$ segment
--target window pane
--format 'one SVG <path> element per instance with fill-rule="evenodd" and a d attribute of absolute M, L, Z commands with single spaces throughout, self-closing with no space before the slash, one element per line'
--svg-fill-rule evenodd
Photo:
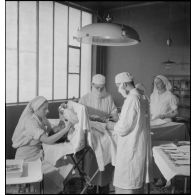
<path fill-rule="evenodd" d="M 76 33 L 79 28 L 80 30 L 80 23 L 81 11 L 77 9 L 71 8 L 70 6 L 69 11 L 69 44 L 75 46 L 80 46 L 80 43 L 76 40 L 72 38 L 77 35 L 76 34 Z"/>
<path fill-rule="evenodd" d="M 39 1 L 39 95 L 43 95 L 45 97 L 50 100 L 52 99 L 52 69 L 53 43 L 53 2 L 45 1 Z"/>
<path fill-rule="evenodd" d="M 80 49 L 75 49 L 69 48 L 69 72 L 72 73 L 79 73 L 80 55 Z"/>
<path fill-rule="evenodd" d="M 54 99 L 65 99 L 67 94 L 67 45 L 67 37 L 68 11 L 68 7 L 60 4 L 59 3 L 55 3 L 55 24 L 54 51 Z"/>
<path fill-rule="evenodd" d="M 17 2 L 15 1 L 6 1 L 6 103 L 16 102 L 17 100 Z"/>
<path fill-rule="evenodd" d="M 36 2 L 31 1 L 27 2 L 23 1 L 19 1 L 19 6 L 20 4 L 19 11 L 19 100 L 20 102 L 27 101 L 28 101 L 35 97 L 36 93 Z"/>
<path fill-rule="evenodd" d="M 92 23 L 92 14 L 85 12 L 82 11 L 82 26 L 84 26 Z"/>
<path fill-rule="evenodd" d="M 81 90 L 80 88 L 81 92 L 81 96 L 82 96 L 90 91 L 91 85 L 91 58 L 92 52 L 91 54 L 92 49 L 91 45 L 83 44 L 81 44 Z"/>
<path fill-rule="evenodd" d="M 81 44 L 81 90 L 80 88 L 81 96 L 82 96 L 90 91 L 91 83 L 91 61 L 92 49 L 91 45 L 85 44 Z M 82 12 L 82 26 L 92 23 L 92 14 L 86 12 Z"/>
<path fill-rule="evenodd" d="M 79 75 L 75 74 L 69 74 L 68 79 L 69 79 L 68 82 L 68 98 L 74 98 L 72 97 L 78 98 L 79 96 Z"/>

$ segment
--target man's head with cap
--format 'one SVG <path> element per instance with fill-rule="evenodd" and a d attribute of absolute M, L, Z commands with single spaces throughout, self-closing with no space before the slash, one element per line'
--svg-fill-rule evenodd
<path fill-rule="evenodd" d="M 133 77 L 130 73 L 126 72 L 124 72 L 117 74 L 115 77 L 115 83 L 118 88 L 119 93 L 123 94 L 121 95 L 125 97 L 126 97 L 130 90 L 130 89 L 135 87 L 134 84 Z"/>
<path fill-rule="evenodd" d="M 104 76 L 100 74 L 97 74 L 93 76 L 92 81 L 92 92 L 98 96 L 96 97 L 102 97 L 104 95 L 105 91 L 105 76 Z"/>

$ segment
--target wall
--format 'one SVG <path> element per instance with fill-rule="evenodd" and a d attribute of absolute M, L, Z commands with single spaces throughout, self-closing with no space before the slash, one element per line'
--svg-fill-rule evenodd
<path fill-rule="evenodd" d="M 140 36 L 141 43 L 137 45 L 125 47 L 107 47 L 106 68 L 107 89 L 112 93 L 115 99 L 117 106 L 121 106 L 122 102 L 122 96 L 118 93 L 114 83 L 114 78 L 117 73 L 127 71 L 133 74 L 135 78 L 135 82 L 142 82 L 146 86 L 147 94 L 148 96 L 151 92 L 152 79 L 155 75 L 162 74 L 169 74 L 190 75 L 190 65 L 183 67 L 178 64 L 181 63 L 190 63 L 190 4 L 173 2 L 169 8 L 167 3 L 157 3 L 153 2 L 152 5 L 127 8 L 122 11 L 120 10 L 114 10 L 110 12 L 113 17 L 113 22 L 126 24 L 136 29 Z M 165 69 L 161 62 L 168 60 L 169 59 L 179 63 L 170 69 Z M 166 44 L 169 34 L 169 29 L 172 40 L 172 44 L 169 48 Z M 170 29 L 169 26 L 169 12 L 170 14 Z"/>
<path fill-rule="evenodd" d="M 6 159 L 9 159 L 14 158 L 16 149 L 12 148 L 12 143 L 11 139 L 15 128 L 19 119 L 19 118 L 23 111 L 26 105 L 9 105 L 11 106 L 6 106 Z M 58 118 L 58 108 L 61 103 L 62 102 L 58 102 L 54 103 L 49 103 L 49 109 L 50 113 L 48 114 L 48 118 Z"/>

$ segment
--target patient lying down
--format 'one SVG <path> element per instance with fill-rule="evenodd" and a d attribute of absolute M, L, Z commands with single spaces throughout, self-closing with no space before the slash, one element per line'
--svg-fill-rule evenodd
<path fill-rule="evenodd" d="M 75 130 L 74 125 L 78 123 L 79 122 L 78 119 L 77 115 L 73 110 L 68 108 L 65 106 L 61 105 L 59 108 L 59 118 L 60 120 L 58 126 L 53 127 L 53 131 L 51 131 L 49 135 L 55 134 L 56 133 L 62 129 L 65 128 L 68 121 L 72 123 L 73 125 L 67 134 L 66 134 L 55 143 L 69 142 L 70 140 L 70 138 L 74 131 Z"/>

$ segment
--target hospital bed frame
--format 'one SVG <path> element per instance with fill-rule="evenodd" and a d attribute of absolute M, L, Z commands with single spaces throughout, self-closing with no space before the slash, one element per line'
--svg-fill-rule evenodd
<path fill-rule="evenodd" d="M 81 178 L 82 178 L 82 188 L 83 188 L 80 194 L 84 194 L 86 190 L 88 187 L 92 187 L 93 186 L 92 181 L 99 171 L 99 169 L 96 170 L 96 171 L 91 178 L 84 172 L 84 160 L 85 156 L 89 150 L 92 150 L 90 146 L 88 145 L 87 138 L 88 132 L 85 132 L 85 147 L 81 150 L 74 154 L 75 153 L 65 155 L 69 157 L 70 157 L 74 165 L 72 169 L 69 171 L 72 172 L 72 171 L 77 169 Z M 82 168 L 79 167 L 79 166 L 82 161 Z M 78 159 L 77 156 L 80 155 L 82 156 Z M 84 183 L 86 184 L 83 184 Z"/>

